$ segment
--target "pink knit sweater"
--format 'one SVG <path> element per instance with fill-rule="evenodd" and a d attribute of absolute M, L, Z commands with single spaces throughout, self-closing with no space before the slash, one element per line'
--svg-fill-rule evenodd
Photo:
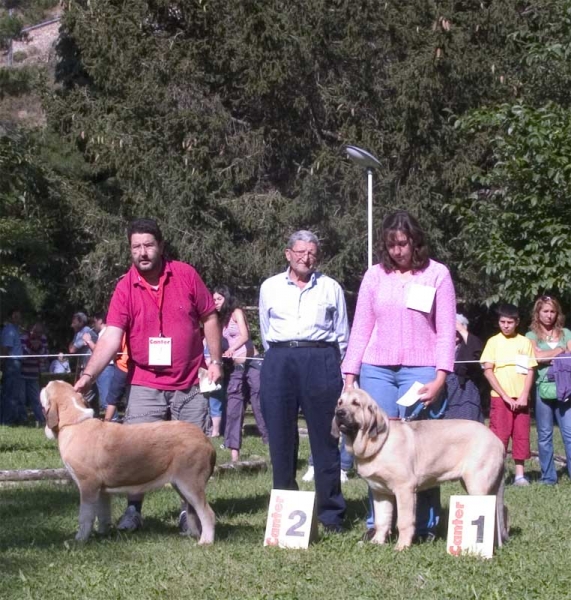
<path fill-rule="evenodd" d="M 380 265 L 374 265 L 365 273 L 359 292 L 356 310 L 346 355 L 342 365 L 342 372 L 358 375 L 362 363 L 380 366 L 435 366 L 438 370 L 452 371 L 455 353 L 455 319 L 456 309 L 454 288 L 447 266 L 431 260 L 424 271 L 415 273 L 411 279 L 404 280 L 396 273 L 386 273 Z M 431 312 L 426 313 L 406 308 L 407 291 L 413 283 L 434 287 L 436 291 Z"/>

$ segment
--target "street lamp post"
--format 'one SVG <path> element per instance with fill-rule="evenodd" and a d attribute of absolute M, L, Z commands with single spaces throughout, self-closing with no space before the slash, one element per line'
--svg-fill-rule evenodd
<path fill-rule="evenodd" d="M 358 165 L 367 169 L 368 185 L 368 267 L 372 267 L 373 245 L 373 168 L 380 167 L 380 162 L 372 154 L 365 150 L 355 146 L 347 145 L 345 149 L 348 158 Z"/>

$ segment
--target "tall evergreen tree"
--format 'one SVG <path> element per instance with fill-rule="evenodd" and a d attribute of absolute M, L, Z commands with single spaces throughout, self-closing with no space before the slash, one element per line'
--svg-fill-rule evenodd
<path fill-rule="evenodd" d="M 118 233 L 124 220 L 143 214 L 159 218 L 180 257 L 198 265 L 209 282 L 221 281 L 252 290 L 264 277 L 280 268 L 284 239 L 293 228 L 312 228 L 324 239 L 327 271 L 355 291 L 366 265 L 366 174 L 343 159 L 343 144 L 355 144 L 370 150 L 382 160 L 375 190 L 375 222 L 377 226 L 386 212 L 400 206 L 414 211 L 429 231 L 436 256 L 453 264 L 457 255 L 449 243 L 458 228 L 442 207 L 461 188 L 478 152 L 463 146 L 454 119 L 479 106 L 509 99 L 513 93 L 505 79 L 517 67 L 515 46 L 506 46 L 507 35 L 522 28 L 526 7 L 507 0 L 425 2 L 318 0 L 270 0 L 229 3 L 218 0 L 175 1 L 165 0 L 103 0 L 96 3 L 74 2 L 66 12 L 58 73 L 60 89 L 47 105 L 52 129 L 76 144 L 97 174 L 97 205 L 113 228 L 96 222 L 101 239 L 82 264 L 83 288 L 104 290 L 126 265 L 127 256 L 117 261 Z M 97 263 L 110 267 L 105 273 L 94 268 Z"/>

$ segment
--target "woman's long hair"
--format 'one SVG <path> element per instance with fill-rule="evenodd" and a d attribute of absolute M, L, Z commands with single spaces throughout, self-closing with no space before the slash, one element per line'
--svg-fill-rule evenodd
<path fill-rule="evenodd" d="M 560 338 L 565 322 L 565 318 L 562 311 L 560 303 L 555 298 L 548 296 L 542 296 L 536 300 L 533 308 L 530 329 L 536 335 L 538 340 L 546 340 L 545 331 L 539 320 L 539 313 L 545 304 L 550 304 L 555 309 L 557 316 L 554 326 L 554 332 Z"/>
<path fill-rule="evenodd" d="M 412 249 L 412 261 L 411 266 L 413 272 L 421 271 L 427 267 L 429 263 L 429 254 L 424 233 L 416 219 L 406 211 L 400 210 L 388 215 L 383 221 L 381 234 L 380 249 L 381 264 L 386 273 L 394 272 L 396 266 L 388 253 L 387 243 L 394 241 L 397 232 L 401 232 L 405 234 L 410 241 Z"/>
<path fill-rule="evenodd" d="M 235 309 L 240 308 L 239 304 L 235 296 L 231 292 L 227 285 L 217 285 L 212 292 L 218 294 L 224 298 L 224 302 L 219 312 L 220 321 L 223 327 L 227 327 L 230 320 L 231 316 Z"/>

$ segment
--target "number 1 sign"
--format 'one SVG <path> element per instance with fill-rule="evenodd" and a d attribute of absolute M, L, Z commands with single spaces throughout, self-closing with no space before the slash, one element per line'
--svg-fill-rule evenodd
<path fill-rule="evenodd" d="M 300 548 L 307 549 L 311 538 L 313 514 L 315 497 L 315 492 L 283 490 L 273 489 L 271 493 L 268 515 L 264 539 L 264 546 L 278 546 L 284 548 Z"/>
<path fill-rule="evenodd" d="M 493 554 L 496 511 L 496 496 L 450 496 L 450 502 L 447 546 L 447 552 L 452 555 L 469 554 L 477 554 L 486 558 L 491 558 Z"/>

